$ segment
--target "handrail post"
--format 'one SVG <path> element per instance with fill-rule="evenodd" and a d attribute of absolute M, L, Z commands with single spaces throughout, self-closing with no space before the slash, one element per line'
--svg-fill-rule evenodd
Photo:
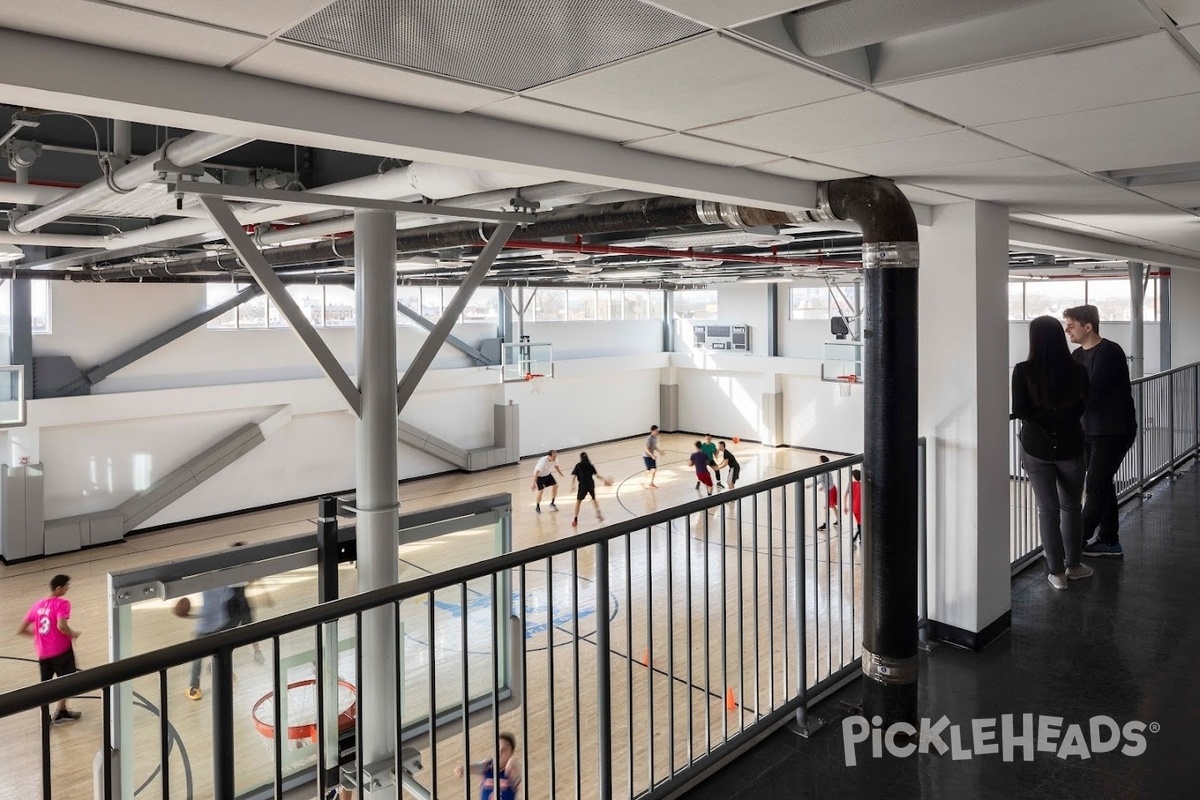
<path fill-rule="evenodd" d="M 236 787 L 234 757 L 235 750 L 233 704 L 233 651 L 228 648 L 220 648 L 212 655 L 212 677 L 213 695 L 212 702 L 213 796 L 216 800 L 234 800 Z"/>
<path fill-rule="evenodd" d="M 602 622 L 596 626 L 596 682 L 598 757 L 598 796 L 605 798 L 612 797 L 612 724 L 611 689 L 611 626 L 605 623 L 610 617 L 609 549 L 607 540 L 601 540 L 597 544 L 595 591 L 596 607 L 596 619 Z"/>
<path fill-rule="evenodd" d="M 1137 454 L 1137 474 L 1139 494 L 1144 493 L 1145 487 L 1145 477 L 1146 473 L 1145 462 L 1145 382 L 1138 382 L 1137 411 L 1137 423 L 1138 427 L 1136 432 Z"/>
<path fill-rule="evenodd" d="M 1167 468 L 1168 473 L 1174 473 L 1176 447 L 1175 440 L 1175 404 L 1174 399 L 1175 379 L 1175 373 L 1172 372 L 1167 375 L 1168 383 L 1168 424 L 1169 428 L 1168 449 L 1169 458 Z"/>
<path fill-rule="evenodd" d="M 926 476 L 927 441 L 923 436 L 918 442 L 917 484 L 918 488 L 918 618 L 919 627 L 918 634 L 919 646 L 923 649 L 929 649 L 927 609 L 927 495 Z"/>

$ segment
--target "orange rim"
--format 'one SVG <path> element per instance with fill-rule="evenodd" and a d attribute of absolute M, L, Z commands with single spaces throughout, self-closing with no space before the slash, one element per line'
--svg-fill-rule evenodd
<path fill-rule="evenodd" d="M 268 692 L 257 701 L 252 708 L 252 719 L 257 730 L 266 738 L 273 738 L 275 730 L 273 723 L 261 720 L 258 713 L 263 704 L 272 698 L 273 692 Z M 287 740 L 312 740 L 317 738 L 318 730 L 316 723 L 308 723 L 300 725 L 288 726 L 286 736 Z M 339 712 L 337 722 L 339 733 L 354 728 L 356 716 L 356 699 L 345 711 Z M 287 691 L 317 684 L 314 678 L 287 684 Z M 338 679 L 338 686 L 346 688 L 356 698 L 356 690 L 354 685 L 344 680 Z"/>

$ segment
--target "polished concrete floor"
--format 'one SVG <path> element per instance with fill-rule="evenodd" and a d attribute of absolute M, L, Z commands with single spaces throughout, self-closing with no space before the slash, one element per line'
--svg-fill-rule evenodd
<path fill-rule="evenodd" d="M 980 654 L 941 645 L 921 655 L 920 716 L 936 721 L 944 715 L 962 728 L 963 748 L 971 748 L 971 720 L 1016 715 L 1016 733 L 1021 734 L 1021 714 L 1064 718 L 1056 743 L 1061 744 L 1071 724 L 1079 724 L 1086 744 L 1092 717 L 1109 716 L 1121 726 L 1136 720 L 1147 724 L 1144 753 L 1132 757 L 1116 750 L 1061 758 L 1058 752 L 1035 752 L 1032 762 L 1023 761 L 1021 748 L 1010 763 L 997 753 L 954 760 L 952 753 L 872 757 L 869 742 L 857 746 L 856 766 L 847 766 L 842 718 L 862 694 L 856 682 L 816 710 L 832 722 L 807 741 L 785 728 L 687 795 L 688 800 L 800 798 L 1090 798 L 1200 798 L 1200 628 L 1200 471 L 1194 468 L 1175 479 L 1157 484 L 1146 502 L 1134 501 L 1123 509 L 1122 534 L 1125 559 L 1088 559 L 1097 572 L 1091 580 L 1072 582 L 1068 591 L 1056 591 L 1047 583 L 1041 562 L 1013 582 L 1012 630 Z"/>

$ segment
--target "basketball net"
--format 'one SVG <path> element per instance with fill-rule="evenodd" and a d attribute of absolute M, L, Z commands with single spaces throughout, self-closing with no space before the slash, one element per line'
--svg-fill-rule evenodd
<path fill-rule="evenodd" d="M 845 398 L 851 396 L 852 392 L 851 388 L 858 380 L 857 375 L 851 374 L 838 377 L 839 387 L 839 396 Z"/>
<path fill-rule="evenodd" d="M 525 373 L 525 380 L 530 388 L 532 394 L 541 394 L 543 390 L 546 375 L 535 373 Z"/>

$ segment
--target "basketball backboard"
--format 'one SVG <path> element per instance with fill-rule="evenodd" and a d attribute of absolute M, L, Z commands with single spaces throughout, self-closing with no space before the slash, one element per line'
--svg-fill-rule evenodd
<path fill-rule="evenodd" d="M 844 381 L 852 376 L 853 383 L 863 383 L 863 346 L 861 342 L 840 341 L 824 343 L 823 359 L 821 365 L 821 381 L 836 382 Z"/>
<path fill-rule="evenodd" d="M 502 378 L 504 382 L 521 382 L 533 378 L 554 377 L 553 347 L 551 343 L 516 342 L 502 344 Z"/>

